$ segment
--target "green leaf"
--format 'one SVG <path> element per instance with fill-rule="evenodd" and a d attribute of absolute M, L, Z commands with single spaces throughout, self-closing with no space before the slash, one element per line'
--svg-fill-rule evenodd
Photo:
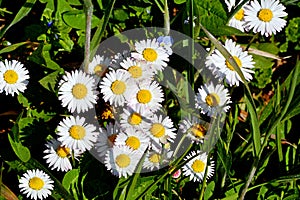
<path fill-rule="evenodd" d="M 285 30 L 286 36 L 287 36 L 287 40 L 296 43 L 294 42 L 299 42 L 300 34 L 300 17 L 295 17 L 297 18 L 294 18 L 290 20 L 288 25 Z"/>
<path fill-rule="evenodd" d="M 212 181 L 207 185 L 207 187 L 204 194 L 204 200 L 207 200 L 211 198 L 214 193 L 215 187 L 215 183 L 216 182 Z"/>
<path fill-rule="evenodd" d="M 8 29 L 17 23 L 25 17 L 26 17 L 34 5 L 36 1 L 37 0 L 27 0 L 24 4 L 20 9 L 11 23 L 0 31 L 0 38 L 2 38 L 4 34 L 5 34 Z"/>
<path fill-rule="evenodd" d="M 50 91 L 55 91 L 55 89 L 54 89 L 57 82 L 57 79 L 60 72 L 59 71 L 55 71 L 50 74 L 39 80 L 39 83 L 45 88 Z"/>
<path fill-rule="evenodd" d="M 250 83 L 255 86 L 262 89 L 266 87 L 266 85 L 270 83 L 272 80 L 272 67 L 274 64 L 274 63 L 271 59 L 256 55 L 252 55 L 255 63 L 254 66 L 255 66 L 254 70 L 255 72 L 254 77 L 256 78 L 252 81 Z"/>
<path fill-rule="evenodd" d="M 0 50 L 0 54 L 11 52 L 22 46 L 31 43 L 28 41 L 24 41 L 26 42 L 22 42 L 11 45 Z"/>
<path fill-rule="evenodd" d="M 71 10 L 73 11 L 68 11 L 63 13 L 62 16 L 63 21 L 69 26 L 73 28 L 85 30 L 86 22 L 86 18 L 85 14 L 83 10 Z M 91 23 L 91 28 L 95 28 L 100 22 L 100 21 L 101 20 L 94 15 L 93 14 Z M 125 12 L 124 10 L 123 12 Z"/>
<path fill-rule="evenodd" d="M 22 93 L 19 93 L 17 97 L 19 103 L 23 105 L 23 107 L 27 108 L 30 107 L 30 103 L 29 103 L 27 98 L 25 96 L 24 97 Z"/>
<path fill-rule="evenodd" d="M 222 26 L 221 26 L 217 29 L 212 30 L 213 34 L 216 36 L 233 36 L 231 35 L 240 36 L 251 36 L 251 34 L 247 33 L 245 33 L 241 31 L 240 30 L 230 26 L 224 25 Z"/>
<path fill-rule="evenodd" d="M 35 118 L 29 117 L 23 117 L 25 118 L 21 118 L 18 123 L 19 128 L 19 132 L 21 132 L 23 128 L 27 127 L 28 126 L 33 123 L 34 119 Z"/>
<path fill-rule="evenodd" d="M 174 0 L 174 3 L 177 4 L 182 4 L 186 2 L 186 0 Z"/>
<path fill-rule="evenodd" d="M 67 191 L 70 188 L 71 184 L 76 182 L 79 176 L 79 169 L 73 169 L 69 171 L 68 171 L 65 175 L 62 181 L 63 188 L 64 187 Z"/>
<path fill-rule="evenodd" d="M 113 12 L 114 19 L 120 21 L 124 22 L 125 20 L 129 19 L 128 11 L 127 13 L 125 10 L 121 9 L 115 9 Z"/>
<path fill-rule="evenodd" d="M 13 141 L 13 140 L 10 136 L 9 134 L 8 137 L 10 143 L 13 150 L 17 156 L 21 161 L 26 162 L 30 160 L 31 156 L 29 149 L 21 144 L 22 143 L 18 142 Z"/>

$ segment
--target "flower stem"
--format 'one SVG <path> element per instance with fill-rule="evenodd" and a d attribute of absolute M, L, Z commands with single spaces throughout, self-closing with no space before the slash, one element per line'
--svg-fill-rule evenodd
<path fill-rule="evenodd" d="M 88 67 L 90 59 L 90 50 L 91 32 L 91 24 L 93 12 L 93 5 L 91 1 L 92 0 L 84 0 L 84 5 L 86 17 L 86 30 L 85 47 L 84 64 L 84 71 L 87 72 L 88 72 Z"/>

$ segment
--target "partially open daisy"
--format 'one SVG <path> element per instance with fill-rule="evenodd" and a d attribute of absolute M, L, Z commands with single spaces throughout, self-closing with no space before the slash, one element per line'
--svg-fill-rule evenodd
<path fill-rule="evenodd" d="M 124 146 L 124 145 L 129 147 L 135 151 L 139 151 L 139 153 L 144 153 L 144 152 L 147 148 L 149 145 L 149 138 L 142 132 L 133 128 L 134 127 L 129 127 L 131 128 L 128 128 L 119 134 L 118 134 L 116 138 L 115 145 Z"/>
<path fill-rule="evenodd" d="M 205 63 L 213 72 L 216 77 L 221 79 L 225 78 L 227 83 L 231 86 L 235 85 L 239 87 L 239 82 L 242 82 L 242 79 L 234 69 L 234 68 L 217 49 L 208 57 Z M 243 74 L 246 80 L 247 81 L 251 80 L 254 66 L 254 63 L 251 55 L 248 55 L 248 52 L 243 50 L 240 46 L 230 39 L 225 41 L 225 47 L 233 57 L 233 58 L 239 67 Z"/>
<path fill-rule="evenodd" d="M 22 176 L 19 180 L 19 187 L 21 192 L 26 195 L 27 198 L 36 199 L 34 200 L 41 199 L 46 199 L 52 192 L 54 186 L 53 185 L 54 181 L 50 178 L 48 174 L 47 174 L 41 170 L 37 169 L 32 169 L 34 170 L 27 170 Z"/>
<path fill-rule="evenodd" d="M 111 60 L 109 58 L 105 58 L 104 56 L 97 55 L 93 58 L 92 62 L 89 63 L 88 68 L 88 73 L 93 75 L 97 75 L 98 77 L 102 77 L 107 69 L 109 65 Z"/>
<path fill-rule="evenodd" d="M 135 151 L 127 146 L 113 146 L 113 148 L 108 151 L 105 157 L 105 164 L 106 168 L 112 172 L 112 173 L 120 178 L 123 177 L 127 178 L 127 176 L 131 176 L 134 172 L 141 157 L 141 154 L 137 153 L 137 151 Z"/>
<path fill-rule="evenodd" d="M 197 117 L 193 116 L 192 119 L 184 118 L 179 124 L 179 128 L 183 134 L 187 134 L 188 139 L 189 138 L 194 142 L 198 144 L 199 143 L 203 143 L 204 140 L 208 129 L 208 123 L 204 121 Z"/>
<path fill-rule="evenodd" d="M 0 92 L 5 91 L 6 95 L 10 94 L 10 95 L 14 96 L 15 93 L 19 95 L 19 92 L 24 92 L 24 91 L 27 87 L 29 77 L 28 72 L 29 74 L 28 70 L 23 67 L 23 64 L 15 60 L 10 61 L 6 60 L 4 62 L 0 61 Z"/>
<path fill-rule="evenodd" d="M 122 67 L 130 73 L 132 79 L 136 81 L 136 82 L 145 80 L 146 79 L 152 79 L 154 75 L 154 73 L 149 66 L 149 64 L 147 64 L 147 62 L 141 60 L 141 61 L 136 60 L 133 58 L 126 58 L 128 59 L 124 59 L 120 64 Z"/>
<path fill-rule="evenodd" d="M 235 14 L 229 21 L 229 26 L 233 27 L 237 29 L 238 29 L 243 32 L 245 31 L 245 27 L 244 24 L 245 26 L 244 13 L 244 9 L 242 6 L 242 8 L 238 10 Z"/>
<path fill-rule="evenodd" d="M 137 106 L 137 110 L 140 111 L 148 110 L 152 112 L 154 112 L 158 110 L 162 107 L 161 103 L 162 103 L 164 99 L 163 96 L 163 92 L 161 86 L 155 81 L 146 81 L 139 83 L 137 86 L 132 88 L 129 95 L 127 100 L 128 102 L 128 106 L 133 107 Z"/>
<path fill-rule="evenodd" d="M 68 71 L 62 78 L 62 79 L 59 84 L 58 99 L 61 100 L 62 104 L 63 107 L 67 107 L 69 111 L 73 113 L 76 110 L 78 113 L 85 112 L 94 107 L 94 103 L 96 105 L 97 93 L 95 89 L 95 82 L 94 78 L 90 75 L 80 70 L 76 70 L 69 73 Z"/>
<path fill-rule="evenodd" d="M 254 34 L 259 32 L 267 37 L 273 34 L 276 34 L 276 32 L 280 32 L 282 29 L 286 24 L 286 20 L 282 19 L 284 17 L 288 15 L 284 10 L 285 10 L 285 6 L 282 5 L 279 0 L 261 0 L 260 3 L 256 0 L 250 2 L 250 4 L 244 7 L 245 11 L 245 17 L 246 27 L 253 30 Z"/>
<path fill-rule="evenodd" d="M 190 180 L 192 180 L 195 182 L 202 182 L 204 178 L 206 167 L 207 169 L 207 175 L 206 180 L 212 177 L 214 173 L 214 163 L 211 159 L 209 164 L 208 166 L 207 160 L 207 156 L 208 156 L 206 152 L 202 152 L 198 150 L 199 151 L 193 151 L 183 160 L 190 160 L 182 167 L 183 173 L 183 175 L 191 177 L 190 178 Z"/>
<path fill-rule="evenodd" d="M 139 60 L 144 60 L 151 64 L 151 66 L 155 72 L 163 70 L 167 65 L 167 63 L 169 60 L 169 56 L 168 54 L 164 48 L 160 46 L 156 39 L 155 38 L 151 40 L 149 39 L 140 41 L 135 43 L 135 50 L 137 51 L 132 53 L 132 57 L 133 57 Z"/>
<path fill-rule="evenodd" d="M 58 139 L 62 144 L 63 145 L 74 150 L 78 149 L 79 150 L 83 152 L 92 148 L 97 139 L 97 135 L 100 133 L 96 132 L 96 128 L 93 124 L 89 124 L 85 123 L 85 118 L 83 117 L 78 116 L 74 117 L 75 116 L 69 116 L 71 117 L 67 117 L 60 122 L 57 128 L 57 135 L 59 136 Z"/>
<path fill-rule="evenodd" d="M 218 113 L 223 112 L 227 112 L 230 107 L 228 104 L 231 103 L 228 89 L 225 88 L 224 85 L 220 84 L 215 85 L 211 82 L 207 84 L 205 84 L 198 89 L 198 92 L 195 97 L 196 108 L 201 109 L 201 113 L 206 114 L 209 116 L 216 116 Z"/>
<path fill-rule="evenodd" d="M 62 143 L 55 139 L 51 139 L 51 140 L 47 142 L 46 146 L 47 148 L 44 152 L 46 155 L 42 158 L 46 159 L 46 164 L 47 162 L 50 168 L 51 166 L 51 170 L 57 169 L 57 171 L 68 171 L 72 169 L 72 166 L 70 161 L 69 158 L 73 155 L 75 159 L 78 157 L 79 157 L 80 153 L 78 150 L 73 150 L 67 147 L 62 145 Z"/>
<path fill-rule="evenodd" d="M 125 103 L 125 98 L 129 90 L 130 84 L 129 86 L 128 80 L 130 76 L 128 72 L 124 70 L 118 69 L 117 71 L 113 70 L 106 74 L 102 81 L 100 82 L 100 86 L 101 92 L 103 95 L 103 99 L 107 102 L 114 106 L 123 106 Z"/>

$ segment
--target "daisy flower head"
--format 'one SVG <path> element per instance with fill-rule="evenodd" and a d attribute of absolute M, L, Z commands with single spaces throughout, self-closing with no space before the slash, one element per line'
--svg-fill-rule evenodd
<path fill-rule="evenodd" d="M 244 7 L 245 11 L 245 20 L 246 24 L 245 24 L 248 29 L 253 29 L 254 34 L 259 32 L 261 35 L 265 35 L 267 37 L 273 34 L 276 34 L 276 32 L 280 32 L 282 29 L 286 24 L 286 20 L 282 18 L 288 15 L 284 10 L 285 10 L 285 6 L 281 4 L 279 0 L 261 0 L 260 3 L 256 0 L 254 0 Z"/>
<path fill-rule="evenodd" d="M 205 84 L 198 89 L 198 92 L 195 97 L 195 104 L 196 108 L 201 109 L 201 113 L 206 114 L 211 117 L 216 115 L 217 114 L 222 111 L 226 112 L 228 111 L 230 107 L 228 104 L 231 103 L 230 97 L 228 89 L 223 86 L 225 85 L 219 84 L 215 85 L 211 82 L 207 84 Z"/>
<path fill-rule="evenodd" d="M 240 31 L 245 32 L 245 25 L 244 14 L 245 10 L 244 12 L 244 7 L 241 8 L 241 9 L 237 11 L 233 17 L 229 20 L 229 26 L 233 27 L 240 30 Z"/>
<path fill-rule="evenodd" d="M 155 38 L 153 40 L 149 39 L 140 41 L 135 43 L 135 48 L 136 52 L 134 52 L 130 55 L 135 58 L 139 60 L 144 60 L 148 62 L 151 66 L 153 68 L 154 72 L 161 71 L 167 66 L 167 62 L 169 61 L 169 55 L 165 49 L 159 45 L 159 44 Z"/>
<path fill-rule="evenodd" d="M 47 162 L 50 168 L 51 166 L 51 170 L 57 169 L 57 171 L 68 171 L 72 169 L 72 166 L 70 161 L 69 158 L 73 155 L 75 159 L 78 157 L 79 157 L 80 153 L 78 150 L 73 150 L 73 151 L 69 148 L 65 146 L 62 145 L 62 143 L 55 139 L 51 139 L 51 140 L 47 142 L 46 146 L 47 148 L 44 152 L 46 155 L 42 158 L 46 159 L 46 164 Z"/>
<path fill-rule="evenodd" d="M 242 82 L 242 80 L 238 73 L 234 70 L 234 68 L 225 58 L 221 53 L 221 52 L 216 49 L 211 55 L 207 57 L 206 64 L 210 69 L 215 68 L 213 71 L 214 75 L 218 78 L 221 79 L 225 78 L 226 82 L 231 86 L 235 85 L 239 87 L 239 82 Z M 246 80 L 247 81 L 251 80 L 254 66 L 254 64 L 252 56 L 247 53 L 247 51 L 243 51 L 243 50 L 240 46 L 230 39 L 228 41 L 228 38 L 225 42 L 225 47 L 233 57 L 233 58 L 239 67 L 243 74 Z"/>
<path fill-rule="evenodd" d="M 9 61 L 5 59 L 5 61 L 4 62 L 0 61 L 0 92 L 5 91 L 6 95 L 10 94 L 10 95 L 14 96 L 15 92 L 18 96 L 19 92 L 24 92 L 27 87 L 29 77 L 28 73 L 29 73 L 27 69 L 24 68 L 23 64 L 15 60 Z"/>
<path fill-rule="evenodd" d="M 71 116 L 63 119 L 59 124 L 57 128 L 58 141 L 59 141 L 65 146 L 73 150 L 79 149 L 82 153 L 83 152 L 92 148 L 97 139 L 99 132 L 96 132 L 96 128 L 93 124 L 89 124 L 85 123 L 85 118 L 83 117 L 78 116 L 74 117 L 75 116 Z"/>
<path fill-rule="evenodd" d="M 132 79 L 137 82 L 142 81 L 146 79 L 152 79 L 154 75 L 154 71 L 150 68 L 146 61 L 141 60 L 137 60 L 133 58 L 126 58 L 128 59 L 124 59 L 119 65 L 127 71 L 128 71 Z"/>
<path fill-rule="evenodd" d="M 134 150 L 135 151 L 139 151 L 139 153 L 144 153 L 144 152 L 147 148 L 149 145 L 149 138 L 142 132 L 133 128 L 134 127 L 131 127 L 124 130 L 119 134 L 117 136 L 115 141 L 115 145 L 122 146 L 127 146 Z"/>
<path fill-rule="evenodd" d="M 134 172 L 141 157 L 141 154 L 127 146 L 113 146 L 113 148 L 109 150 L 106 154 L 104 163 L 105 163 L 106 168 L 112 172 L 112 173 L 120 178 L 123 177 L 127 178 L 127 176 L 131 176 Z"/>
<path fill-rule="evenodd" d="M 130 93 L 128 96 L 127 103 L 128 101 L 128 106 L 137 108 L 137 111 L 142 111 L 142 112 L 146 110 L 153 112 L 157 111 L 158 110 L 162 107 L 161 103 L 164 101 L 163 95 L 164 97 L 163 92 L 161 86 L 155 81 L 146 81 L 138 83 L 134 88 L 133 86 Z"/>
<path fill-rule="evenodd" d="M 95 144 L 96 151 L 97 151 L 100 158 L 104 158 L 108 150 L 112 148 L 115 144 L 116 139 L 117 135 L 121 132 L 121 128 L 120 128 L 119 124 L 115 123 L 116 124 L 108 123 L 104 129 L 104 127 L 100 127 L 99 130 L 99 134 L 97 138 L 97 140 Z"/>
<path fill-rule="evenodd" d="M 130 75 L 127 71 L 119 69 L 117 70 L 112 70 L 105 75 L 105 76 L 100 83 L 100 88 L 103 95 L 103 99 L 107 102 L 108 102 L 113 106 L 122 106 L 125 104 L 126 100 L 125 98 L 130 88 L 130 83 L 128 79 L 129 79 Z"/>
<path fill-rule="evenodd" d="M 95 75 L 99 77 L 102 77 L 107 69 L 109 65 L 111 60 L 109 58 L 105 58 L 104 56 L 97 55 L 93 58 L 92 62 L 89 63 L 88 68 L 88 73 L 92 75 Z"/>
<path fill-rule="evenodd" d="M 153 171 L 153 170 L 157 170 L 165 166 L 168 162 L 169 164 L 170 158 L 173 152 L 169 151 L 165 152 L 161 152 L 153 150 L 148 150 L 146 154 L 145 160 L 144 160 L 143 164 L 143 168 L 146 169 Z"/>
<path fill-rule="evenodd" d="M 208 129 L 208 123 L 204 121 L 197 117 L 193 116 L 192 119 L 185 118 L 179 123 L 179 127 L 180 131 L 184 134 L 187 134 L 188 139 L 189 138 L 194 142 L 198 144 L 199 143 L 203 143 L 204 140 Z"/>
<path fill-rule="evenodd" d="M 214 173 L 214 161 L 210 160 L 210 162 L 208 166 L 207 159 L 208 156 L 206 152 L 202 152 L 198 150 L 199 151 L 193 151 L 188 155 L 184 159 L 185 161 L 190 160 L 182 167 L 183 175 L 188 176 L 190 177 L 190 181 L 192 180 L 195 182 L 202 182 L 204 178 L 206 167 L 207 169 L 207 175 L 206 179 L 208 179 L 212 177 Z"/>
<path fill-rule="evenodd" d="M 73 113 L 76 109 L 77 113 L 85 112 L 94 107 L 94 104 L 96 104 L 97 97 L 97 93 L 95 89 L 95 82 L 94 78 L 90 75 L 80 70 L 76 70 L 69 73 L 68 71 L 62 78 L 62 79 L 59 84 L 58 97 L 58 98 L 62 103 L 62 107 L 67 107 L 69 111 Z"/>
<path fill-rule="evenodd" d="M 52 192 L 54 186 L 53 185 L 54 181 L 52 180 L 51 180 L 50 176 L 41 170 L 37 169 L 32 169 L 34 170 L 27 170 L 22 176 L 19 180 L 19 187 L 21 192 L 26 195 L 27 198 L 31 197 L 30 198 L 35 200 L 40 199 L 46 199 Z"/>

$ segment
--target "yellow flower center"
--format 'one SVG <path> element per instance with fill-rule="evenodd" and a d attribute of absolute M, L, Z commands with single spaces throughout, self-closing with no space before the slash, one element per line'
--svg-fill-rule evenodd
<path fill-rule="evenodd" d="M 114 94 L 119 95 L 124 93 L 126 89 L 126 84 L 122 81 L 117 80 L 113 82 L 111 86 L 111 89 Z"/>
<path fill-rule="evenodd" d="M 273 16 L 273 12 L 269 9 L 261 9 L 258 13 L 258 17 L 261 21 L 266 22 L 270 22 L 272 20 Z"/>
<path fill-rule="evenodd" d="M 58 156 L 62 158 L 64 158 L 68 156 L 69 154 L 70 156 L 70 148 L 63 146 L 59 146 L 56 151 Z"/>
<path fill-rule="evenodd" d="M 195 160 L 191 166 L 191 167 L 195 173 L 199 173 L 204 172 L 205 168 L 205 163 L 200 160 Z"/>
<path fill-rule="evenodd" d="M 129 124 L 134 125 L 139 125 L 142 121 L 142 116 L 138 113 L 134 112 L 136 113 L 133 113 L 129 116 L 128 121 Z"/>
<path fill-rule="evenodd" d="M 127 138 L 126 142 L 125 142 L 127 146 L 131 147 L 132 149 L 137 150 L 140 146 L 140 141 L 137 137 L 133 136 L 131 136 Z"/>
<path fill-rule="evenodd" d="M 206 129 L 203 125 L 199 124 L 194 124 L 191 129 L 192 134 L 196 137 L 199 138 L 203 138 L 206 132 Z"/>
<path fill-rule="evenodd" d="M 212 107 L 218 106 L 220 102 L 220 98 L 219 95 L 218 95 L 215 93 L 212 93 L 208 94 L 205 98 L 206 104 Z"/>
<path fill-rule="evenodd" d="M 94 73 L 97 74 L 101 72 L 104 66 L 105 65 L 97 64 L 94 68 Z"/>
<path fill-rule="evenodd" d="M 138 78 L 142 76 L 142 71 L 141 67 L 137 66 L 132 66 L 128 68 L 128 72 L 130 73 L 133 78 Z"/>
<path fill-rule="evenodd" d="M 13 84 L 17 82 L 18 80 L 18 74 L 13 70 L 7 70 L 3 75 L 4 80 L 9 84 Z"/>
<path fill-rule="evenodd" d="M 78 83 L 74 85 L 72 89 L 72 93 L 75 98 L 78 99 L 84 99 L 82 98 L 86 97 L 88 91 L 86 86 L 84 84 Z"/>
<path fill-rule="evenodd" d="M 125 154 L 121 154 L 117 156 L 115 160 L 116 164 L 121 168 L 126 168 L 128 165 L 129 167 L 129 165 L 131 161 L 129 156 Z"/>
<path fill-rule="evenodd" d="M 234 16 L 236 20 L 237 20 L 241 21 L 244 17 L 244 10 L 242 9 L 240 9 Z"/>
<path fill-rule="evenodd" d="M 143 56 L 146 61 L 148 61 L 152 62 L 156 60 L 158 56 L 157 52 L 153 49 L 151 48 L 145 48 L 142 53 Z"/>
<path fill-rule="evenodd" d="M 73 139 L 80 140 L 85 137 L 86 132 L 84 127 L 83 127 L 79 125 L 73 125 L 69 130 L 70 135 Z"/>
<path fill-rule="evenodd" d="M 242 65 L 242 62 L 241 61 L 238 57 L 234 56 L 233 57 L 233 58 L 239 67 L 243 66 Z M 226 65 L 230 70 L 234 71 L 234 67 L 226 60 L 225 65 L 226 63 Z"/>
<path fill-rule="evenodd" d="M 164 126 L 160 123 L 153 123 L 151 128 L 150 129 L 151 134 L 155 137 L 159 138 L 165 135 L 165 130 Z"/>
<path fill-rule="evenodd" d="M 159 163 L 160 159 L 161 158 L 159 154 L 155 153 L 153 154 L 149 157 L 149 161 L 153 163 Z"/>
<path fill-rule="evenodd" d="M 141 90 L 137 93 L 137 99 L 139 103 L 141 103 L 145 104 L 150 102 L 152 98 L 152 95 L 150 91 L 148 90 L 143 89 Z"/>
<path fill-rule="evenodd" d="M 44 184 L 44 182 L 41 178 L 37 177 L 34 177 L 30 179 L 29 182 L 29 187 L 33 189 L 34 190 L 39 190 L 43 188 Z"/>

